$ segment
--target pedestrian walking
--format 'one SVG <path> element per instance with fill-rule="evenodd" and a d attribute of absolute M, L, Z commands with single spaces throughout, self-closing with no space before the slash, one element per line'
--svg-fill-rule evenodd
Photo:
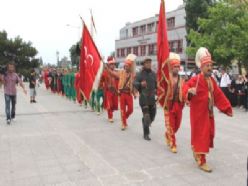
<path fill-rule="evenodd" d="M 36 96 L 36 74 L 34 69 L 33 68 L 29 77 L 29 81 L 30 95 L 30 103 L 36 103 L 36 98 L 35 100 Z"/>
<path fill-rule="evenodd" d="M 143 67 L 141 71 L 137 75 L 134 82 L 134 86 L 139 93 L 139 104 L 141 108 L 143 115 L 142 120 L 144 139 L 147 140 L 151 140 L 150 135 L 149 137 L 150 132 L 150 128 L 151 124 L 154 120 L 156 115 L 156 101 L 155 99 L 157 84 L 155 71 L 154 73 L 151 69 L 152 65 L 151 67 L 152 59 L 148 58 L 143 61 Z"/>
<path fill-rule="evenodd" d="M 0 75 L 1 76 L 0 78 L 3 83 L 4 87 L 5 106 L 5 108 L 7 124 L 10 124 L 15 118 L 16 113 L 14 112 L 16 111 L 17 91 L 16 86 L 19 84 L 22 88 L 25 94 L 27 94 L 27 92 L 24 85 L 22 81 L 17 74 L 16 72 L 15 74 L 15 63 L 12 61 L 7 64 L 7 72 L 4 74 Z"/>

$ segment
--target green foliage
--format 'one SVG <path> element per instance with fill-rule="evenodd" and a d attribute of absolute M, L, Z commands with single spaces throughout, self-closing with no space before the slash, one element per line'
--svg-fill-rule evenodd
<path fill-rule="evenodd" d="M 20 73 L 24 72 L 24 75 L 26 75 L 28 70 L 29 71 L 32 67 L 33 68 L 39 67 L 39 59 L 35 58 L 36 54 L 37 56 L 38 51 L 33 47 L 31 42 L 26 42 L 19 36 L 13 39 L 9 39 L 6 31 L 0 31 L 0 65 L 6 65 L 10 60 L 14 60 L 16 64 L 16 66 L 17 72 L 21 72 Z"/>
<path fill-rule="evenodd" d="M 200 28 L 202 32 L 198 32 L 191 29 L 189 33 L 188 38 L 192 45 L 187 48 L 187 55 L 194 56 L 196 51 L 199 47 L 204 46 L 208 48 L 212 54 L 215 61 L 220 65 L 228 66 L 231 60 L 237 60 L 243 62 L 247 61 L 248 57 L 247 50 L 248 52 L 248 16 L 246 10 L 237 8 L 236 4 L 232 4 L 225 1 L 220 1 L 208 9 L 208 18 L 200 18 L 197 23 Z"/>
<path fill-rule="evenodd" d="M 79 42 L 75 43 L 77 44 L 72 45 L 70 49 L 69 49 L 71 61 L 72 62 L 72 66 L 77 66 L 77 68 L 79 67 L 79 63 L 80 49 Z"/>
<path fill-rule="evenodd" d="M 208 12 L 207 14 L 208 7 L 213 5 L 215 2 L 215 0 L 184 0 L 185 5 L 186 17 L 186 25 L 187 33 L 189 33 L 191 29 L 196 30 L 194 31 L 199 31 L 198 25 L 197 22 L 199 18 L 207 18 L 208 16 Z"/>

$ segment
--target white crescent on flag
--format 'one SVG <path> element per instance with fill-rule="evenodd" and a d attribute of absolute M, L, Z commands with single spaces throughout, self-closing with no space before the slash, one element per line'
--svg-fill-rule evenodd
<path fill-rule="evenodd" d="M 88 51 L 86 46 L 84 47 L 85 53 L 86 59 L 85 57 L 86 61 L 85 59 L 84 62 L 87 66 L 88 63 L 86 62 L 90 62 L 87 60 L 91 60 L 91 66 L 93 66 L 94 60 L 92 55 L 87 53 L 89 52 Z"/>

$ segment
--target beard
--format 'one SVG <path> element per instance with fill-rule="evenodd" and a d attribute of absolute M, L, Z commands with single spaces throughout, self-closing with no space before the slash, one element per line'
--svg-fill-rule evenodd
<path fill-rule="evenodd" d="M 179 71 L 178 73 L 178 71 L 173 71 L 172 74 L 174 77 L 178 76 Z"/>
<path fill-rule="evenodd" d="M 204 75 L 207 77 L 211 77 L 212 75 L 212 70 L 208 70 Z"/>

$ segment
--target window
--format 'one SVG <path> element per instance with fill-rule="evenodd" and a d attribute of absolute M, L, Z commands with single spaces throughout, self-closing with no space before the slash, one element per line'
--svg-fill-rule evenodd
<path fill-rule="evenodd" d="M 169 44 L 171 53 L 172 52 L 178 53 L 177 52 L 178 46 L 178 42 L 176 41 L 170 41 Z"/>
<path fill-rule="evenodd" d="M 117 57 L 120 57 L 120 49 L 117 49 Z"/>
<path fill-rule="evenodd" d="M 141 56 L 145 56 L 146 54 L 146 46 L 144 45 L 140 47 L 141 49 Z"/>
<path fill-rule="evenodd" d="M 141 27 L 140 25 L 140 34 L 145 34 L 146 32 L 146 25 L 142 25 Z"/>
<path fill-rule="evenodd" d="M 169 41 L 169 46 L 171 53 L 172 51 L 172 46 L 173 48 L 172 44 L 173 46 L 173 41 Z"/>
<path fill-rule="evenodd" d="M 134 27 L 132 30 L 133 32 L 133 36 L 137 36 L 138 34 L 138 27 Z"/>
<path fill-rule="evenodd" d="M 147 25 L 147 32 L 149 33 L 154 32 L 154 27 L 155 23 L 151 23 Z"/>
<path fill-rule="evenodd" d="M 157 49 L 157 44 L 155 43 L 156 44 L 152 44 L 148 45 L 148 55 L 156 55 Z"/>
<path fill-rule="evenodd" d="M 121 51 L 121 57 L 125 57 L 125 48 L 122 48 Z"/>
<path fill-rule="evenodd" d="M 154 44 L 154 54 L 157 54 L 157 44 Z"/>
<path fill-rule="evenodd" d="M 178 53 L 182 53 L 183 51 L 183 40 L 178 40 Z"/>
<path fill-rule="evenodd" d="M 148 55 L 154 55 L 154 44 L 150 44 L 149 46 L 148 44 Z"/>
<path fill-rule="evenodd" d="M 132 47 L 128 47 L 127 50 L 127 55 L 131 53 L 132 53 L 131 48 Z"/>
<path fill-rule="evenodd" d="M 168 29 L 174 28 L 175 26 L 175 17 L 171 17 L 173 18 L 168 18 L 167 21 L 167 25 Z"/>
<path fill-rule="evenodd" d="M 157 32 L 159 22 L 157 20 L 156 25 L 156 30 L 155 31 Z"/>
<path fill-rule="evenodd" d="M 170 41 L 169 44 L 171 52 L 182 53 L 183 51 L 183 40 L 173 40 L 175 41 Z"/>
<path fill-rule="evenodd" d="M 133 47 L 133 55 L 134 53 L 137 57 L 138 55 L 138 47 Z"/>
<path fill-rule="evenodd" d="M 178 42 L 177 41 L 173 41 L 172 48 L 173 52 L 176 52 L 177 53 L 178 46 Z"/>

